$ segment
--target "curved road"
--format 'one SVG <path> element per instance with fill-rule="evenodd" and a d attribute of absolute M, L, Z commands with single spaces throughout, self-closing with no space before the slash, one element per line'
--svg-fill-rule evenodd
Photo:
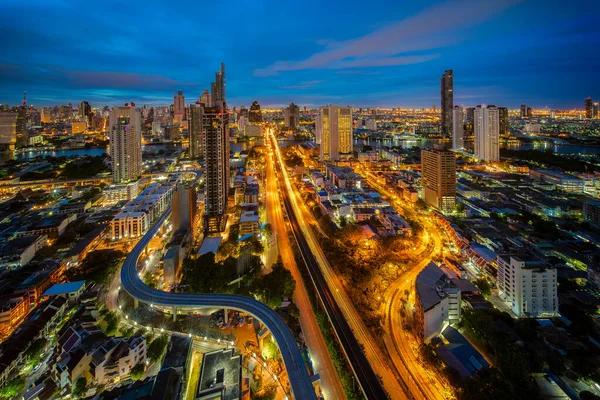
<path fill-rule="evenodd" d="M 296 399 L 317 399 L 302 357 L 293 335 L 285 323 L 277 313 L 264 304 L 254 299 L 242 296 L 218 294 L 193 294 L 164 292 L 145 285 L 138 275 L 137 267 L 138 259 L 150 241 L 154 237 L 171 214 L 171 210 L 169 206 L 156 221 L 151 228 L 140 240 L 126 259 L 121 270 L 121 280 L 123 288 L 134 298 L 145 303 L 167 307 L 172 307 L 174 312 L 177 312 L 177 308 L 201 308 L 208 307 L 232 309 L 250 313 L 259 320 L 270 330 L 278 345 L 286 368 L 293 394 Z"/>

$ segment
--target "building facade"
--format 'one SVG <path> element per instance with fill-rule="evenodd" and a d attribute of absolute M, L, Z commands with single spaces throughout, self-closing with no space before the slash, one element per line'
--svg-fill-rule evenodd
<path fill-rule="evenodd" d="M 15 149 L 16 143 L 16 130 L 17 118 L 18 114 L 13 112 L 0 112 L 0 150 L 5 151 L 11 151 Z"/>
<path fill-rule="evenodd" d="M 452 131 L 452 146 L 453 150 L 460 150 L 464 148 L 465 120 L 464 116 L 465 116 L 463 108 L 460 106 L 454 106 L 453 110 L 452 123 L 453 124 Z"/>
<path fill-rule="evenodd" d="M 189 135 L 189 155 L 191 159 L 204 158 L 204 142 L 203 117 L 204 105 L 200 99 L 200 103 L 197 103 L 190 106 Z"/>
<path fill-rule="evenodd" d="M 320 161 L 336 161 L 340 159 L 340 155 L 352 155 L 353 149 L 352 108 L 348 106 L 344 107 L 329 105 L 320 108 L 319 112 L 320 116 L 318 120 L 319 127 L 317 128 L 320 136 Z"/>
<path fill-rule="evenodd" d="M 285 122 L 288 127 L 293 130 L 297 129 L 299 125 L 300 113 L 299 107 L 292 102 L 284 111 Z"/>
<path fill-rule="evenodd" d="M 455 155 L 452 151 L 432 150 L 421 150 L 422 182 L 424 198 L 426 203 L 444 212 L 453 212 L 456 202 L 456 164 Z"/>
<path fill-rule="evenodd" d="M 499 152 L 499 112 L 497 107 L 492 105 L 488 106 L 482 105 L 476 107 L 474 114 L 474 129 L 475 141 L 474 145 L 475 149 L 475 157 L 481 160 L 490 162 L 499 161 L 500 157 Z"/>
<path fill-rule="evenodd" d="M 181 229 L 191 229 L 196 226 L 198 217 L 197 194 L 195 188 L 192 186 L 179 183 L 171 199 L 173 230 L 175 232 Z"/>
<path fill-rule="evenodd" d="M 441 130 L 443 135 L 447 136 L 451 135 L 453 127 L 452 118 L 453 109 L 454 105 L 453 100 L 453 70 L 446 70 L 441 79 Z"/>
<path fill-rule="evenodd" d="M 520 254 L 516 255 L 498 255 L 497 260 L 498 271 L 497 284 L 500 296 L 506 303 L 517 317 L 535 317 L 554 316 L 558 314 L 557 277 L 557 272 L 555 268 L 551 268 L 542 261 L 529 254 Z"/>
<path fill-rule="evenodd" d="M 112 163 L 113 183 L 125 183 L 137 180 L 142 175 L 142 152 L 141 115 L 140 110 L 132 105 L 130 105 L 114 107 L 111 111 L 109 119 L 110 153 Z"/>

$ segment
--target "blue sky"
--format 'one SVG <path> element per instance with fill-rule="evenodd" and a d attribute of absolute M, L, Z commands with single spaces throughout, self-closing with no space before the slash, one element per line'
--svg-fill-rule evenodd
<path fill-rule="evenodd" d="M 141 104 L 171 104 L 174 90 L 183 89 L 188 102 L 199 97 L 204 88 L 209 88 L 220 61 L 226 62 L 228 101 L 230 105 L 250 104 L 255 98 L 263 105 L 283 105 L 291 102 L 311 106 L 329 103 L 359 106 L 383 106 L 428 107 L 439 102 L 439 78 L 445 69 L 455 70 L 455 103 L 467 106 L 483 103 L 514 107 L 524 103 L 537 108 L 582 108 L 584 97 L 600 98 L 600 1 L 521 0 L 373 1 L 306 0 L 301 2 L 256 0 L 252 1 L 114 1 L 88 2 L 72 0 L 2 0 L 0 7 L 0 103 L 18 104 L 27 89 L 29 102 L 37 106 L 89 100 L 94 107 L 132 101 Z"/>

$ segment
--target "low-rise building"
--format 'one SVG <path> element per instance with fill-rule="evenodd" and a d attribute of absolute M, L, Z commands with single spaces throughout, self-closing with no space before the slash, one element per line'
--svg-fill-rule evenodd
<path fill-rule="evenodd" d="M 449 325 L 459 321 L 461 313 L 461 294 L 460 290 L 452 281 L 434 262 L 430 262 L 419 274 L 416 281 L 416 333 L 420 335 L 427 344 L 434 338 L 438 336 Z"/>
<path fill-rule="evenodd" d="M 497 283 L 500 297 L 505 301 L 517 317 L 543 317 L 558 315 L 557 275 L 557 271 L 538 258 L 530 254 L 510 254 L 508 255 L 499 255 L 497 259 L 498 272 Z"/>
<path fill-rule="evenodd" d="M 556 185 L 557 189 L 574 193 L 583 193 L 584 186 L 584 182 L 582 179 L 575 176 L 552 170 L 541 169 L 539 170 L 529 170 L 529 177 L 535 180 L 546 182 Z"/>
<path fill-rule="evenodd" d="M 45 235 L 34 236 L 26 236 L 7 241 L 0 249 L 0 268 L 19 268 L 29 263 L 34 257 L 37 252 L 47 244 L 48 237 Z"/>

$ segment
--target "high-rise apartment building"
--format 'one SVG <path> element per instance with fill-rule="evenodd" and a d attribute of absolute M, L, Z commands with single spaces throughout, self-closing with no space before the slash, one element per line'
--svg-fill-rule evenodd
<path fill-rule="evenodd" d="M 207 107 L 212 106 L 212 96 L 208 90 L 209 89 L 205 89 L 201 95 L 200 98 L 200 103 Z"/>
<path fill-rule="evenodd" d="M 299 107 L 292 102 L 284 111 L 285 122 L 288 127 L 294 130 L 298 128 L 299 125 L 300 111 Z"/>
<path fill-rule="evenodd" d="M 450 212 L 454 210 L 456 202 L 456 162 L 454 152 L 443 150 L 421 150 L 422 183 L 424 198 L 426 203 L 444 212 Z"/>
<path fill-rule="evenodd" d="M 86 120 L 84 121 L 88 122 L 88 118 L 91 112 L 91 107 L 88 101 L 82 101 L 79 108 L 79 112 L 81 119 Z"/>
<path fill-rule="evenodd" d="M 335 161 L 339 159 L 341 154 L 350 155 L 353 150 L 352 107 L 347 106 L 343 107 L 333 105 L 329 105 L 320 108 L 319 112 L 320 114 L 319 122 L 320 130 L 320 161 Z"/>
<path fill-rule="evenodd" d="M 110 112 L 109 121 L 110 153 L 112 163 L 113 183 L 125 183 L 137 180 L 142 175 L 142 153 L 141 114 L 140 110 L 132 105 L 113 107 Z"/>
<path fill-rule="evenodd" d="M 594 102 L 593 104 L 592 113 L 592 117 L 594 118 L 598 118 L 598 114 L 599 104 L 598 102 Z"/>
<path fill-rule="evenodd" d="M 202 122 L 204 134 L 205 178 L 206 191 L 205 194 L 205 206 L 204 229 L 205 233 L 212 233 L 221 232 L 225 229 L 228 193 L 229 189 L 229 143 L 227 135 L 227 129 L 228 117 L 225 112 L 225 104 L 221 107 L 207 107 L 203 109 L 202 116 Z"/>
<path fill-rule="evenodd" d="M 190 106 L 190 113 L 188 135 L 189 133 L 189 158 L 195 159 L 204 157 L 204 135 L 203 118 L 204 106 L 201 100 Z"/>
<path fill-rule="evenodd" d="M 453 128 L 452 119 L 453 105 L 454 107 L 453 98 L 453 70 L 446 70 L 441 79 L 441 130 L 443 135 L 450 136 Z"/>
<path fill-rule="evenodd" d="M 593 98 L 589 97 L 585 99 L 585 117 L 589 119 L 593 117 L 593 106 L 592 99 Z"/>
<path fill-rule="evenodd" d="M 26 105 L 21 105 L 23 106 L 18 107 L 17 111 L 16 128 L 16 140 L 17 146 L 24 147 L 28 145 L 28 141 L 27 118 L 27 109 Z"/>
<path fill-rule="evenodd" d="M 527 108 L 526 104 L 522 104 L 520 107 L 520 118 L 526 118 L 527 116 Z"/>
<path fill-rule="evenodd" d="M 474 131 L 475 141 L 474 146 L 475 150 L 474 154 L 476 158 L 485 161 L 499 161 L 499 112 L 497 107 L 492 105 L 488 106 L 484 106 L 479 105 L 475 108 L 474 117 Z"/>
<path fill-rule="evenodd" d="M 320 111 L 316 114 L 315 119 L 315 143 L 320 145 L 321 143 L 323 125 L 322 124 L 322 120 Z"/>
<path fill-rule="evenodd" d="M 179 183 L 176 189 L 173 193 L 171 200 L 173 231 L 176 232 L 181 229 L 186 230 L 192 229 L 197 226 L 198 218 L 198 214 L 197 195 L 196 190 L 193 186 L 187 185 L 183 183 Z"/>
<path fill-rule="evenodd" d="M 529 317 L 554 316 L 558 314 L 557 277 L 557 272 L 555 268 L 551 268 L 542 261 L 529 254 L 518 254 L 516 255 L 498 255 L 497 260 L 498 269 L 497 282 L 500 297 L 509 305 L 517 317 Z"/>
<path fill-rule="evenodd" d="M 509 116 L 508 109 L 505 107 L 498 107 L 499 115 L 499 134 L 502 135 L 507 135 L 508 133 L 508 126 Z"/>
<path fill-rule="evenodd" d="M 262 114 L 260 106 L 258 102 L 259 101 L 253 101 L 253 102 L 250 107 L 249 112 L 249 122 L 252 124 L 258 124 L 262 123 Z"/>
<path fill-rule="evenodd" d="M 16 143 L 16 132 L 17 118 L 18 114 L 14 112 L 0 112 L 0 150 L 5 151 L 11 151 L 15 149 Z"/>
<path fill-rule="evenodd" d="M 179 124 L 184 119 L 185 115 L 185 103 L 183 91 L 179 90 L 177 94 L 175 95 L 174 96 L 174 102 L 173 109 L 174 121 Z"/>
<path fill-rule="evenodd" d="M 465 136 L 472 136 L 474 132 L 474 127 L 473 129 L 474 121 L 474 112 L 475 108 L 473 107 L 467 107 L 465 111 Z"/>
<path fill-rule="evenodd" d="M 462 106 L 454 106 L 452 119 L 453 123 L 452 138 L 452 148 L 455 150 L 460 150 L 464 148 L 464 137 L 465 129 L 464 131 L 465 123 L 464 112 Z"/>

